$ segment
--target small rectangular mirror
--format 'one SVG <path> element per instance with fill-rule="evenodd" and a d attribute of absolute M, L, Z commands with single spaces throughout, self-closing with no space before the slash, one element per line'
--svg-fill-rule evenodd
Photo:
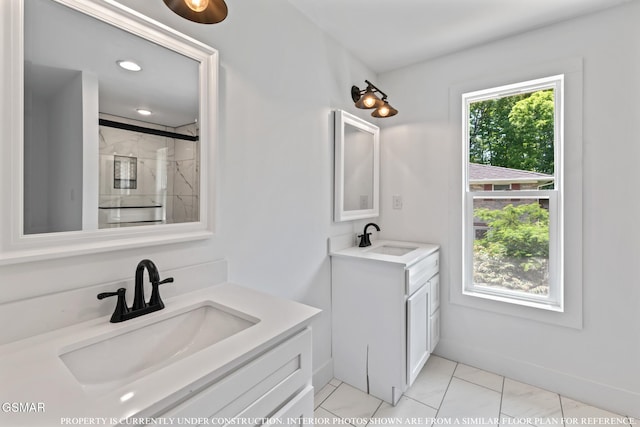
<path fill-rule="evenodd" d="M 379 131 L 378 127 L 342 110 L 334 111 L 335 119 L 335 161 L 334 218 L 335 222 L 375 217 L 379 216 Z"/>

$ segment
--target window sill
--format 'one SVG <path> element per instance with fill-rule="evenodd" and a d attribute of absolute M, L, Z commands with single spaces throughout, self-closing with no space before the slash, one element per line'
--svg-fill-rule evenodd
<path fill-rule="evenodd" d="M 516 297 L 510 297 L 507 295 L 500 295 L 496 293 L 468 290 L 463 290 L 462 294 L 467 296 L 489 300 L 504 303 L 544 310 L 562 313 L 564 312 L 564 307 L 562 303 L 556 304 L 552 302 L 534 301 Z"/>

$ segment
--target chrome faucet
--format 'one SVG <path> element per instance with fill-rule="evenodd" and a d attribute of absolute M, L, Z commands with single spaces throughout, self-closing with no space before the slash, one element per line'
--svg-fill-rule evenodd
<path fill-rule="evenodd" d="M 164 308 L 164 304 L 160 297 L 159 288 L 161 284 L 173 282 L 173 278 L 168 278 L 164 280 L 160 281 L 158 270 L 154 263 L 151 260 L 145 259 L 138 263 L 135 274 L 134 301 L 131 308 L 127 307 L 125 298 L 126 288 L 120 288 L 115 292 L 108 292 L 97 294 L 99 300 L 109 297 L 114 296 L 118 297 L 115 310 L 110 321 L 114 323 L 120 322 L 144 315 Z M 152 285 L 152 293 L 148 303 L 145 302 L 143 278 L 145 268 L 147 269 L 150 281 Z"/>
<path fill-rule="evenodd" d="M 367 229 L 371 226 L 375 227 L 377 231 L 381 231 L 378 225 L 374 223 L 367 223 L 369 224 L 365 225 L 364 230 L 362 235 L 358 235 L 361 239 L 359 245 L 359 247 L 366 247 L 371 246 L 371 242 L 369 237 L 372 233 L 367 233 Z"/>

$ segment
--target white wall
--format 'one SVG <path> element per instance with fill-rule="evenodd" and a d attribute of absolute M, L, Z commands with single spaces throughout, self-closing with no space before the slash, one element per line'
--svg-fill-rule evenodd
<path fill-rule="evenodd" d="M 443 295 L 454 295 L 461 285 L 461 119 L 460 109 L 451 108 L 451 94 L 469 82 L 496 80 L 498 76 L 524 74 L 531 69 L 577 57 L 582 58 L 583 75 L 582 160 L 582 197 L 567 194 L 568 210 L 582 213 L 582 248 L 569 245 L 566 249 L 569 257 L 582 260 L 582 266 L 569 281 L 582 274 L 582 297 L 575 298 L 569 303 L 582 308 L 582 323 L 570 327 L 469 307 L 444 298 L 442 306 L 442 337 L 436 352 L 440 355 L 546 388 L 627 415 L 640 416 L 640 324 L 637 316 L 640 299 L 637 265 L 640 255 L 640 234 L 638 224 L 640 201 L 634 194 L 640 148 L 636 132 L 640 109 L 637 99 L 640 86 L 640 3 L 635 2 L 608 11 L 559 24 L 384 74 L 377 78 L 400 114 L 382 123 L 381 227 L 383 237 L 441 243 L 443 270 L 442 279 Z M 390 208 L 393 194 L 402 195 L 404 204 L 401 211 Z M 580 162 L 566 165 L 569 174 L 578 173 Z M 576 126 L 574 118 L 568 126 Z"/>
<path fill-rule="evenodd" d="M 25 186 L 29 187 L 29 192 L 25 197 L 25 233 L 69 231 L 82 229 L 83 178 L 82 173 L 84 115 L 83 115 L 84 81 L 83 72 L 64 70 L 70 77 L 53 93 L 47 96 L 28 90 L 25 103 L 28 107 L 25 122 L 25 139 L 29 141 L 25 149 Z"/>
<path fill-rule="evenodd" d="M 30 142 L 24 145 L 24 184 L 25 189 L 24 202 L 24 233 L 29 234 L 46 232 L 49 228 L 48 207 L 48 184 L 49 164 L 48 123 L 48 111 L 46 99 L 38 94 L 32 92 L 27 85 L 25 92 L 24 140 Z"/>
<path fill-rule="evenodd" d="M 99 177 L 95 172 L 99 167 L 99 128 L 97 119 L 99 112 L 99 84 L 97 75 L 90 72 L 82 72 L 82 109 L 83 113 L 82 134 L 82 167 L 82 230 L 93 230 L 98 228 L 98 214 L 95 208 L 99 203 Z"/>
<path fill-rule="evenodd" d="M 49 154 L 50 164 L 48 180 L 50 232 L 82 230 L 82 183 L 83 131 L 82 73 L 78 72 L 72 81 L 53 95 L 50 101 L 49 136 Z"/>
<path fill-rule="evenodd" d="M 221 57 L 219 114 L 220 124 L 217 163 L 217 191 L 216 236 L 211 240 L 8 266 L 0 267 L 0 303 L 133 277 L 137 262 L 144 257 L 152 259 L 161 271 L 222 258 L 229 260 L 230 279 L 243 285 L 310 304 L 326 311 L 314 324 L 314 368 L 322 378 L 330 379 L 330 267 L 327 252 L 327 237 L 353 231 L 353 224 L 332 224 L 333 149 L 331 109 L 336 108 L 354 110 L 350 97 L 350 86 L 373 76 L 371 72 L 338 44 L 310 23 L 286 1 L 253 2 L 235 1 L 229 3 L 229 17 L 223 23 L 211 26 L 195 24 L 178 17 L 161 3 L 128 0 L 123 3 L 218 49 Z M 47 328 L 46 319 L 35 319 L 33 313 L 24 312 L 15 324 L 36 322 L 40 328 Z M 83 306 L 63 307 L 59 309 L 85 311 L 99 302 L 93 297 Z"/>

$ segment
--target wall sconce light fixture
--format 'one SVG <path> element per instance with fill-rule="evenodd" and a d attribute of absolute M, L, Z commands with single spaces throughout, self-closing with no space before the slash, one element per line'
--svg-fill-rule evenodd
<path fill-rule="evenodd" d="M 209 24 L 213 24 L 221 22 L 227 17 L 228 11 L 226 3 L 222 0 L 163 0 L 166 5 L 174 12 L 184 18 L 198 23 Z"/>
<path fill-rule="evenodd" d="M 399 112 L 387 103 L 387 95 L 366 79 L 367 86 L 365 90 L 360 90 L 355 84 L 351 89 L 351 95 L 356 107 L 363 109 L 376 109 L 370 114 L 374 117 L 382 118 L 394 116 Z M 380 99 L 376 94 L 376 92 L 383 96 Z"/>

